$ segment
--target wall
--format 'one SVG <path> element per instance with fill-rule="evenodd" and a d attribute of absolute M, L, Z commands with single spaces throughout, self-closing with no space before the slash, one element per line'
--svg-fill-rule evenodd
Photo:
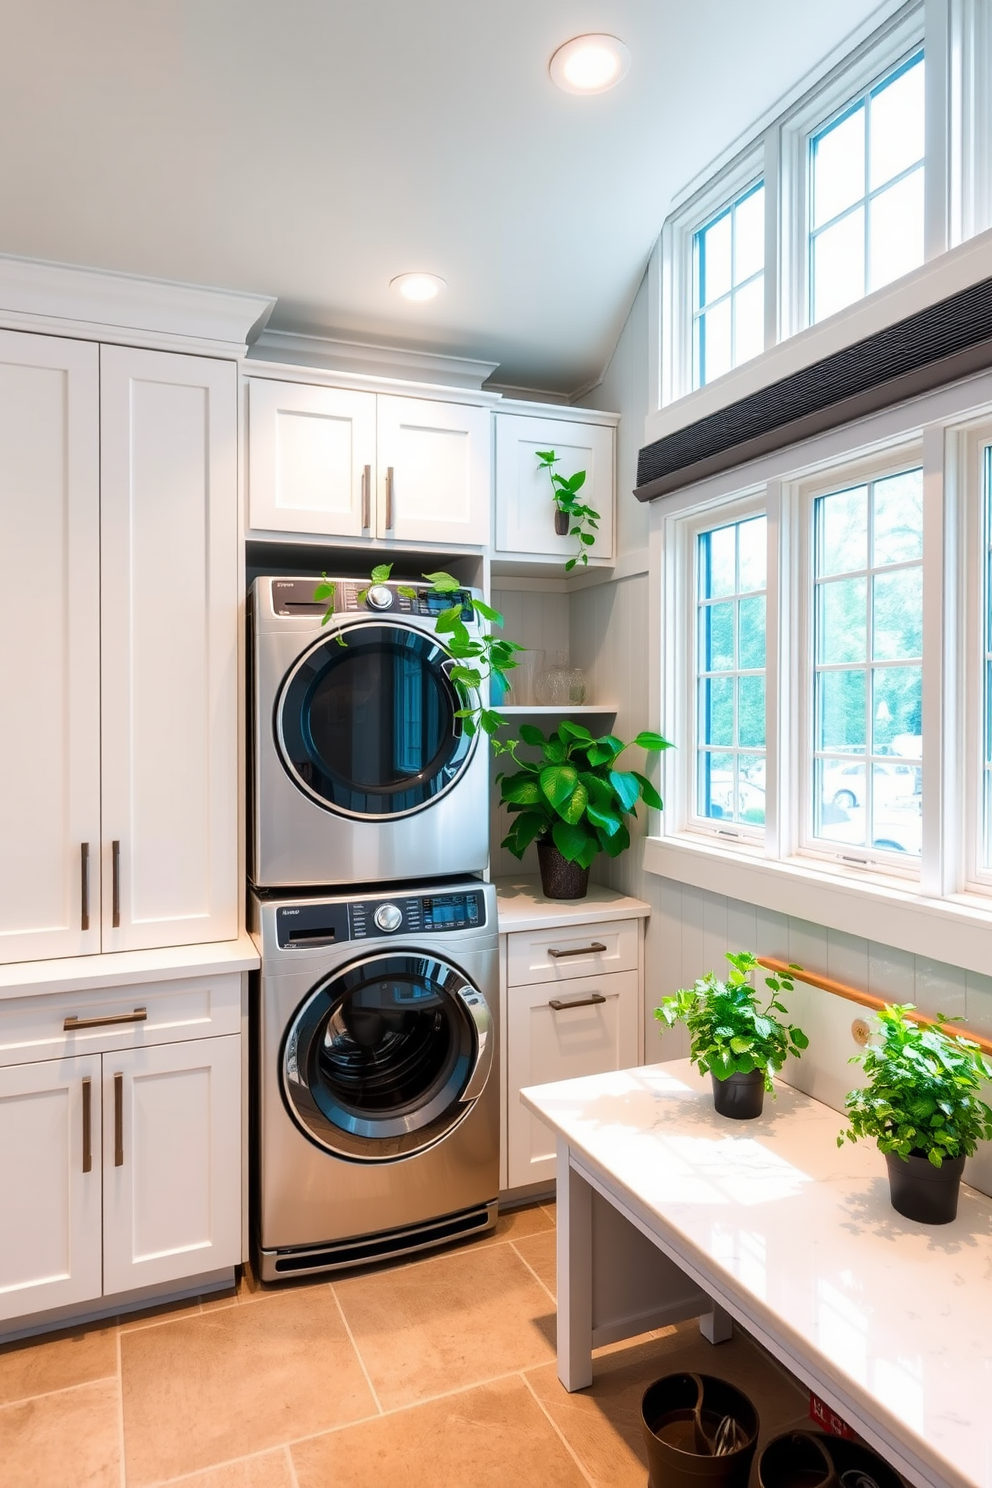
<path fill-rule="evenodd" d="M 752 949 L 759 954 L 779 956 L 892 1000 L 913 1001 L 925 1012 L 961 1015 L 973 1030 L 992 1035 L 992 978 L 802 921 L 643 872 L 640 849 L 636 840 L 630 851 L 614 862 L 600 856 L 592 873 L 601 882 L 647 901 L 652 906 L 647 928 L 646 1058 L 675 1058 L 687 1051 L 681 1029 L 665 1033 L 663 1041 L 651 1012 L 661 997 L 722 965 L 726 950 Z M 617 702 L 616 732 L 625 739 L 658 721 L 649 718 L 649 695 L 647 509 L 631 495 L 648 404 L 648 294 L 644 282 L 602 382 L 584 401 L 590 406 L 619 410 L 618 509 L 618 578 L 574 591 L 569 596 L 569 633 L 573 663 L 587 668 L 591 696 Z"/>

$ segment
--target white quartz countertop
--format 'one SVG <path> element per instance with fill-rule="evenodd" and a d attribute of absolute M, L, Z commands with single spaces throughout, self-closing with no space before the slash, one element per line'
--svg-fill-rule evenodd
<path fill-rule="evenodd" d="M 139 951 L 129 951 L 0 965 L 0 1000 L 29 996 L 35 993 L 82 992 L 100 988 L 173 980 L 188 976 L 200 976 L 208 972 L 238 972 L 257 968 L 260 964 L 259 953 L 250 937 L 244 933 L 236 940 Z"/>
<path fill-rule="evenodd" d="M 842 1399 L 853 1402 L 876 1428 L 880 1445 L 888 1442 L 919 1470 L 919 1480 L 965 1488 L 992 1488 L 992 1200 L 963 1186 L 956 1222 L 929 1227 L 903 1218 L 890 1207 L 884 1158 L 869 1143 L 835 1145 L 843 1119 L 836 1111 L 781 1084 L 757 1121 L 737 1122 L 714 1113 L 709 1083 L 684 1060 L 535 1087 L 520 1093 L 525 1105 L 567 1140 L 574 1154 L 608 1189 L 619 1186 L 677 1260 L 681 1257 L 716 1288 L 793 1360 L 802 1361 Z"/>
<path fill-rule="evenodd" d="M 499 929 L 501 933 L 538 930 L 579 923 L 648 916 L 650 907 L 646 902 L 591 883 L 587 896 L 579 900 L 558 900 L 546 898 L 542 893 L 539 877 L 496 878 Z"/>

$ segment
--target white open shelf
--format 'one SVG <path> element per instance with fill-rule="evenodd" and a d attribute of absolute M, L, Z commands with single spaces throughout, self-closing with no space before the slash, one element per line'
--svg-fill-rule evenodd
<path fill-rule="evenodd" d="M 493 711 L 508 716 L 518 715 L 555 716 L 579 716 L 593 714 L 614 715 L 618 709 L 612 705 L 579 704 L 557 705 L 524 705 L 499 705 Z"/>

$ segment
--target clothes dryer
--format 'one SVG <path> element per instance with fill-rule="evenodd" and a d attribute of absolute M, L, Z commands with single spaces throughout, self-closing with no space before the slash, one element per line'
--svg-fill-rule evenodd
<path fill-rule="evenodd" d="M 469 735 L 457 714 L 471 699 L 449 674 L 456 663 L 435 631 L 438 612 L 460 602 L 469 633 L 478 632 L 471 589 L 440 597 L 425 585 L 390 583 L 368 586 L 351 579 L 336 579 L 332 620 L 322 624 L 326 604 L 314 600 L 315 579 L 262 577 L 252 585 L 249 608 L 252 660 L 250 878 L 260 888 L 375 884 L 483 871 L 489 862 L 488 751 L 483 737 Z"/>
<path fill-rule="evenodd" d="M 252 1114 L 256 1237 L 261 1277 L 266 1281 L 360 1264 L 485 1232 L 495 1224 L 499 1154 L 498 1005 L 498 944 L 494 887 L 476 880 L 398 890 L 389 895 L 299 897 L 250 894 L 249 924 L 262 958 L 255 986 Z"/>

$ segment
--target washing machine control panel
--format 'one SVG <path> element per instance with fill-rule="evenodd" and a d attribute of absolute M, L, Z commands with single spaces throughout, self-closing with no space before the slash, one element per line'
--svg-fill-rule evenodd
<path fill-rule="evenodd" d="M 278 945 L 282 949 L 301 950 L 322 948 L 348 941 L 387 938 L 402 934 L 431 933 L 482 928 L 485 924 L 484 896 L 480 890 L 462 890 L 412 897 L 397 895 L 390 899 L 344 902 L 304 902 L 278 907 L 276 915 Z"/>
<path fill-rule="evenodd" d="M 379 584 L 372 584 L 351 578 L 332 579 L 328 581 L 335 586 L 331 606 L 335 613 L 359 611 L 402 614 L 433 617 L 461 602 L 463 618 L 469 622 L 473 619 L 472 598 L 469 591 L 461 589 L 448 593 L 438 593 L 428 586 L 395 581 Z M 328 602 L 314 600 L 315 589 L 320 581 L 314 578 L 299 579 L 272 579 L 271 584 L 272 605 L 276 616 L 323 615 L 328 607 Z"/>

